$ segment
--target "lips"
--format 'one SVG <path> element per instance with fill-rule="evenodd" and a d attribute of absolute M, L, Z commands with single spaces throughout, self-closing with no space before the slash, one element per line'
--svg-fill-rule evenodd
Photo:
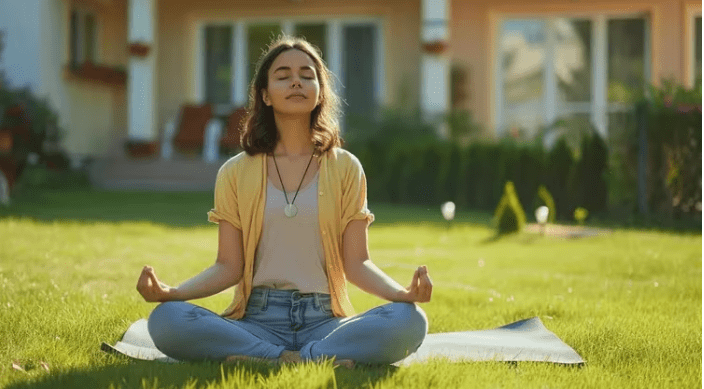
<path fill-rule="evenodd" d="M 304 95 L 299 93 L 293 93 L 295 94 L 290 94 L 292 95 L 287 96 L 287 99 L 294 98 L 292 97 L 297 97 L 308 98 Z"/>

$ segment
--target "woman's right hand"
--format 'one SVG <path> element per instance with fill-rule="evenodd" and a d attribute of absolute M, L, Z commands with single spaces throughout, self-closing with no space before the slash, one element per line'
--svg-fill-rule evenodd
<path fill-rule="evenodd" d="M 146 302 L 164 302 L 172 299 L 173 291 L 174 289 L 160 282 L 156 276 L 152 267 L 150 266 L 145 266 L 140 275 L 137 285 L 137 289 L 141 295 L 142 295 Z"/>

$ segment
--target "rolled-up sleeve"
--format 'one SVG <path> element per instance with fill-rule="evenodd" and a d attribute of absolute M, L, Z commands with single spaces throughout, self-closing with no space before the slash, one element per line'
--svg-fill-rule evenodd
<path fill-rule="evenodd" d="M 356 157 L 352 156 L 343 185 L 342 208 L 342 232 L 344 232 L 349 222 L 353 220 L 367 220 L 367 224 L 371 224 L 375 218 L 374 214 L 368 209 L 367 198 L 367 186 L 366 177 L 362 165 Z"/>
<path fill-rule="evenodd" d="M 241 230 L 241 223 L 239 214 L 235 175 L 235 170 L 233 166 L 226 164 L 220 168 L 217 175 L 214 192 L 214 207 L 208 213 L 208 222 L 218 223 L 223 220 L 227 221 L 237 228 Z"/>

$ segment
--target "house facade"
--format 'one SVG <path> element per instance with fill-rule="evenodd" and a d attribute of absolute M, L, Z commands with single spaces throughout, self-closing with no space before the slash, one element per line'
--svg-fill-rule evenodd
<path fill-rule="evenodd" d="M 701 79 L 701 3 L 687 0 L 600 1 L 442 0 L 235 0 L 0 0 L 0 30 L 4 35 L 0 66 L 10 87 L 30 87 L 38 96 L 48 99 L 58 113 L 64 133 L 63 146 L 74 157 L 103 157 L 120 151 L 125 140 L 158 141 L 163 136 L 165 124 L 174 119 L 185 104 L 211 103 L 214 115 L 222 117 L 248 101 L 248 85 L 257 59 L 272 37 L 280 33 L 302 35 L 321 49 L 325 61 L 337 77 L 337 90 L 345 101 L 345 117 L 371 115 L 377 107 L 418 107 L 430 121 L 452 110 L 468 110 L 485 129 L 485 136 L 501 137 L 516 131 L 531 134 L 559 119 L 592 123 L 603 135 L 615 134 L 623 124 L 621 118 L 646 82 L 656 84 L 669 77 L 689 86 Z M 350 124 L 343 131 L 355 131 Z"/>

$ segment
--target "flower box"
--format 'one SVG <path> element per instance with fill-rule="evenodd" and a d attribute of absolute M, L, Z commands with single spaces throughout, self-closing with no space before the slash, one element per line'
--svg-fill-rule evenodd
<path fill-rule="evenodd" d="M 434 54 L 441 54 L 446 51 L 449 47 L 448 43 L 444 41 L 434 41 L 432 42 L 428 42 L 423 44 L 423 51 L 427 53 Z"/>
<path fill-rule="evenodd" d="M 102 65 L 94 64 L 90 62 L 86 62 L 77 66 L 69 66 L 69 73 L 75 77 L 81 79 L 88 81 L 98 82 L 111 85 L 120 86 L 126 86 L 127 80 L 127 72 L 118 68 Z"/>
<path fill-rule="evenodd" d="M 139 42 L 135 42 L 128 45 L 128 52 L 132 55 L 136 56 L 143 57 L 147 56 L 150 50 L 150 46 L 146 44 Z"/>
<path fill-rule="evenodd" d="M 156 154 L 158 150 L 158 146 L 157 142 L 153 141 L 134 141 L 133 140 L 125 142 L 125 148 L 126 152 L 130 157 L 137 158 L 147 158 L 152 156 Z"/>

